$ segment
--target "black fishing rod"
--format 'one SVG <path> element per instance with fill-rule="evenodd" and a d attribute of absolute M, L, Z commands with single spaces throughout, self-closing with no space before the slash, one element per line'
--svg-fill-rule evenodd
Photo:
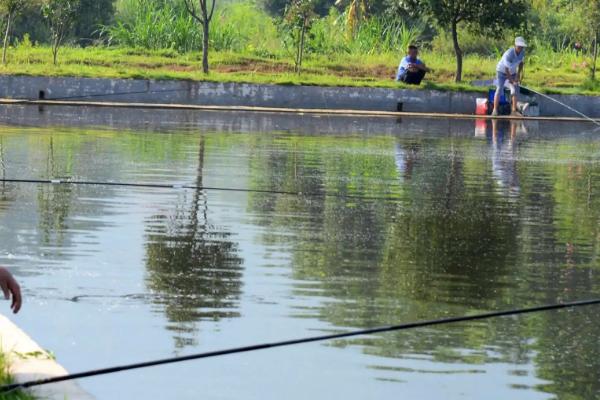
<path fill-rule="evenodd" d="M 189 355 L 103 368 L 65 375 L 0 386 L 0 393 L 6 393 L 16 390 L 66 381 L 126 371 L 194 360 L 217 357 L 233 354 L 244 353 L 274 348 L 317 342 L 396 331 L 400 331 L 431 326 L 488 319 L 493 318 L 525 314 L 600 304 L 600 298 L 578 301 L 568 302 L 525 308 L 491 312 L 479 314 L 422 321 L 396 325 L 378 327 L 348 332 L 301 338 L 295 339 L 219 350 Z"/>
<path fill-rule="evenodd" d="M 397 201 L 398 197 L 388 197 L 366 196 L 346 194 L 323 193 L 295 191 L 287 191 L 263 189 L 232 188 L 224 187 L 203 186 L 178 184 L 141 183 L 94 181 L 63 179 L 28 179 L 7 178 L 0 179 L 0 183 L 20 183 L 43 184 L 77 185 L 86 186 L 107 186 L 130 187 L 146 188 L 169 189 L 187 189 L 213 191 L 236 192 L 283 195 L 306 197 L 312 197 L 319 198 L 329 197 L 345 199 L 370 200 Z"/>

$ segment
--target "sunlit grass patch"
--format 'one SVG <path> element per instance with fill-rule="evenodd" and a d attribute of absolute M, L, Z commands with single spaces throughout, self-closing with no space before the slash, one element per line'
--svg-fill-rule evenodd
<path fill-rule="evenodd" d="M 185 80 L 266 84 L 369 87 L 395 88 L 408 87 L 394 81 L 397 65 L 402 55 L 389 52 L 373 54 L 340 53 L 331 55 L 310 54 L 306 59 L 301 74 L 295 74 L 293 60 L 282 53 L 263 56 L 250 52 L 214 51 L 210 53 L 211 73 L 205 76 L 200 69 L 201 52 L 189 52 L 181 54 L 173 50 L 154 50 L 113 47 L 64 47 L 59 54 L 59 65 L 53 66 L 50 48 L 28 44 L 9 49 L 9 64 L 0 66 L 0 74 L 36 76 L 67 76 L 107 78 L 128 78 L 166 80 Z M 582 58 L 570 53 L 549 59 L 533 55 L 527 61 L 524 84 L 548 93 L 567 93 L 600 94 L 599 84 L 589 81 L 589 67 Z M 435 71 L 426 77 L 425 83 L 419 87 L 410 86 L 410 88 L 462 91 L 482 91 L 486 88 L 472 86 L 471 81 L 491 81 L 494 77 L 497 60 L 494 56 L 465 55 L 463 70 L 463 83 L 454 83 L 454 77 L 456 65 L 453 55 L 426 50 L 420 56 Z"/>
<path fill-rule="evenodd" d="M 4 353 L 0 353 L 0 385 L 5 385 L 10 384 L 14 382 L 10 374 L 9 364 L 6 356 Z M 22 391 L 15 391 L 5 394 L 0 394 L 0 400 L 34 400 L 35 398 L 29 394 Z"/>

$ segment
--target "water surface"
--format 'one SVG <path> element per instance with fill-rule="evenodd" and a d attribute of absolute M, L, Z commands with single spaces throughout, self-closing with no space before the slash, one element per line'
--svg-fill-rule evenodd
<path fill-rule="evenodd" d="M 600 231 L 600 138 L 567 126 L 557 135 L 537 126 L 464 124 L 459 130 L 432 129 L 428 120 L 397 121 L 406 128 L 372 131 L 364 120 L 351 123 L 360 130 L 339 131 L 326 118 L 307 129 L 216 130 L 210 122 L 133 129 L 6 125 L 0 133 L 0 172 L 2 177 L 172 184 L 243 190 L 238 191 L 0 182 L 0 262 L 13 270 L 24 287 L 27 303 L 15 320 L 70 371 L 303 336 L 484 311 L 587 298 L 600 295 L 599 259 Z M 396 397 L 427 399 L 552 399 L 591 399 L 600 397 L 600 350 L 598 308 L 589 308 L 483 321 L 293 347 L 187 363 L 82 380 L 80 384 L 99 399 L 132 398 L 173 399 L 354 399 Z M 295 195 L 268 192 L 302 192 Z"/>

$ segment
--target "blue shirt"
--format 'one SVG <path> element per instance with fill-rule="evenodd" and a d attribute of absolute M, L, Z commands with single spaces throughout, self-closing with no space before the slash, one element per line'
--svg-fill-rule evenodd
<path fill-rule="evenodd" d="M 414 64 L 421 65 L 423 64 L 421 60 L 417 58 L 415 59 L 411 59 L 410 56 L 405 56 L 401 61 L 398 70 L 396 78 L 397 81 L 401 80 L 406 74 L 408 72 L 408 68 L 409 64 Z"/>
<path fill-rule="evenodd" d="M 496 71 L 499 72 L 505 73 L 505 70 L 508 68 L 511 74 L 515 74 L 519 65 L 524 61 L 525 55 L 525 50 L 523 48 L 519 54 L 516 53 L 515 48 L 511 48 L 505 52 L 502 57 L 499 63 L 498 63 Z"/>

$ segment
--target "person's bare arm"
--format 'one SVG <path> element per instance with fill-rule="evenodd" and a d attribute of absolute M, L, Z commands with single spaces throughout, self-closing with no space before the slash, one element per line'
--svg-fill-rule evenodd
<path fill-rule="evenodd" d="M 22 300 L 21 293 L 19 285 L 12 275 L 6 268 L 0 267 L 0 287 L 4 295 L 6 300 L 12 299 L 11 308 L 15 314 L 18 313 L 22 305 Z"/>
<path fill-rule="evenodd" d="M 413 65 L 418 69 L 429 73 L 432 72 L 432 69 L 428 68 L 425 63 L 420 63 L 422 64 L 417 64 Z"/>

